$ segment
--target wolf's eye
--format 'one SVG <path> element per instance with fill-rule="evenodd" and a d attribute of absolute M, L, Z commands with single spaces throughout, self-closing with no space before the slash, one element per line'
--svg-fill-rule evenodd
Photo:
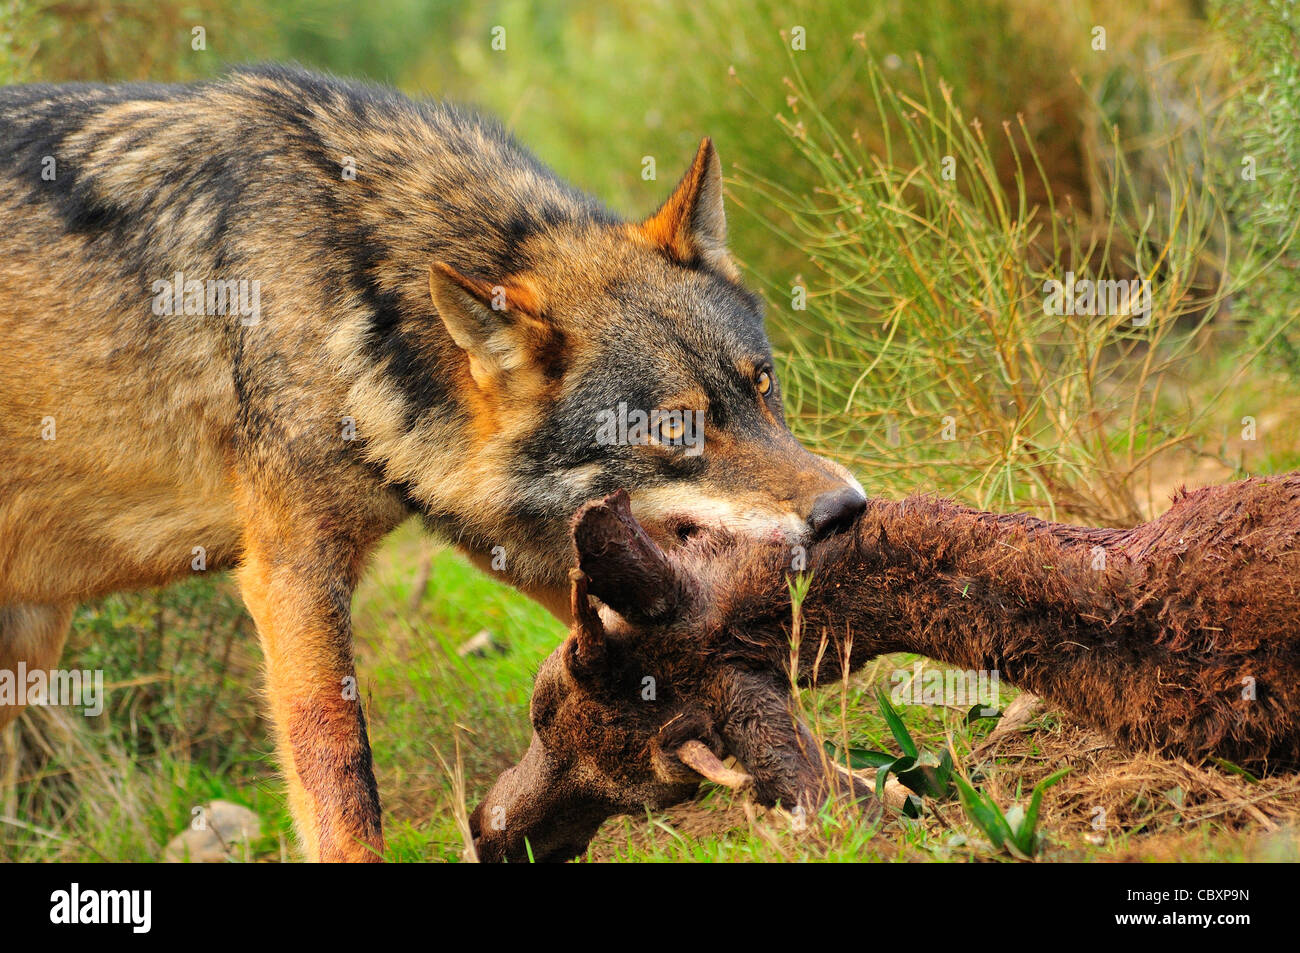
<path fill-rule="evenodd" d="M 683 418 L 680 413 L 668 413 L 663 416 L 659 425 L 660 438 L 666 442 L 676 442 L 682 438 L 685 430 Z"/>
<path fill-rule="evenodd" d="M 765 370 L 760 372 L 756 379 L 756 386 L 759 394 L 765 396 L 769 394 L 772 389 L 773 382 L 771 374 Z"/>

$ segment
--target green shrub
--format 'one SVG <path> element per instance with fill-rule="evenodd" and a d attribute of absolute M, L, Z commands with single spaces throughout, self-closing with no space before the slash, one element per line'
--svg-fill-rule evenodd
<path fill-rule="evenodd" d="M 1181 138 L 1165 143 L 1163 212 L 1135 191 L 1133 175 L 1115 132 L 1104 204 L 1086 219 L 1056 206 L 1050 177 L 1022 120 L 989 130 L 961 109 L 950 87 L 916 64 L 917 96 L 901 91 L 875 62 L 865 68 L 872 106 L 862 125 L 887 132 L 882 148 L 871 149 L 857 131 L 839 127 L 821 110 L 796 61 L 791 61 L 790 108 L 780 121 L 821 183 L 810 192 L 750 173 L 741 180 L 748 201 L 783 210 L 789 222 L 773 232 L 809 255 L 811 274 L 769 294 L 790 349 L 785 375 L 794 426 L 813 444 L 836 449 L 874 489 L 936 488 L 966 496 L 982 506 L 1063 512 L 1102 523 L 1129 523 L 1142 519 L 1144 481 L 1166 452 L 1197 440 L 1229 381 L 1191 402 L 1181 391 L 1193 359 L 1208 340 L 1204 329 L 1239 282 L 1228 261 L 1207 281 L 1204 260 L 1214 251 L 1223 213 L 1214 188 L 1203 181 Z M 1048 308 L 1050 282 L 1068 284 L 1071 273 L 1079 281 L 1142 280 L 1150 292 L 1149 313 L 1058 314 Z M 1015 189 L 1008 195 L 998 176 L 994 139 L 1016 158 Z M 1032 205 L 1028 183 L 1036 178 L 1046 205 Z"/>
<path fill-rule="evenodd" d="M 1294 325 L 1300 310 L 1300 251 L 1296 239 L 1300 223 L 1300 8 L 1293 0 L 1219 0 L 1214 6 L 1214 21 L 1228 41 L 1237 89 L 1224 105 L 1230 140 L 1224 164 L 1233 225 L 1243 242 L 1254 246 L 1256 278 L 1242 286 L 1235 310 L 1248 329 L 1252 346 L 1271 341 L 1274 362 L 1300 377 L 1300 333 Z"/>

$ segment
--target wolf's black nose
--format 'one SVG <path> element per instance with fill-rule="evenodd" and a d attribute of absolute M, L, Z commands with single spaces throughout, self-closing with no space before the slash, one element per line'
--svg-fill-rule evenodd
<path fill-rule="evenodd" d="M 808 525 L 815 539 L 821 539 L 841 531 L 849 526 L 866 505 L 866 497 L 859 491 L 851 486 L 825 493 L 816 498 L 808 519 Z"/>

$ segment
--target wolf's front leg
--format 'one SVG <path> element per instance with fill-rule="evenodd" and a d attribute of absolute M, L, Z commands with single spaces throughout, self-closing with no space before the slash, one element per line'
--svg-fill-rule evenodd
<path fill-rule="evenodd" d="M 274 527 L 254 526 L 238 576 L 245 604 L 255 620 L 266 660 L 270 705 L 276 731 L 280 763 L 287 780 L 292 813 L 309 861 L 382 861 L 383 843 L 380 806 L 353 662 L 350 617 L 350 599 L 361 557 L 354 551 Z"/>

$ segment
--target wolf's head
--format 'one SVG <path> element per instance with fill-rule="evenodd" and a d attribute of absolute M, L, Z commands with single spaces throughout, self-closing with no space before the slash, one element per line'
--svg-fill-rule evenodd
<path fill-rule="evenodd" d="M 456 532 L 471 551 L 503 546 L 507 572 L 520 582 L 564 590 L 568 565 L 567 520 L 582 502 L 624 487 L 630 490 L 637 519 L 665 546 L 710 527 L 799 545 L 832 532 L 861 510 L 865 495 L 845 468 L 805 450 L 785 424 L 782 392 L 758 299 L 743 287 L 727 248 L 720 162 L 706 138 L 686 174 L 663 206 L 645 221 L 628 224 L 597 214 L 539 214 L 544 224 L 516 225 L 508 253 L 479 257 L 510 262 L 508 274 L 478 276 L 439 261 L 430 269 L 430 292 L 439 316 L 461 357 L 470 423 L 466 451 L 475 457 L 458 476 L 462 501 L 472 501 L 472 514 L 457 513 Z M 499 535 L 507 524 L 518 531 L 508 542 Z"/>

